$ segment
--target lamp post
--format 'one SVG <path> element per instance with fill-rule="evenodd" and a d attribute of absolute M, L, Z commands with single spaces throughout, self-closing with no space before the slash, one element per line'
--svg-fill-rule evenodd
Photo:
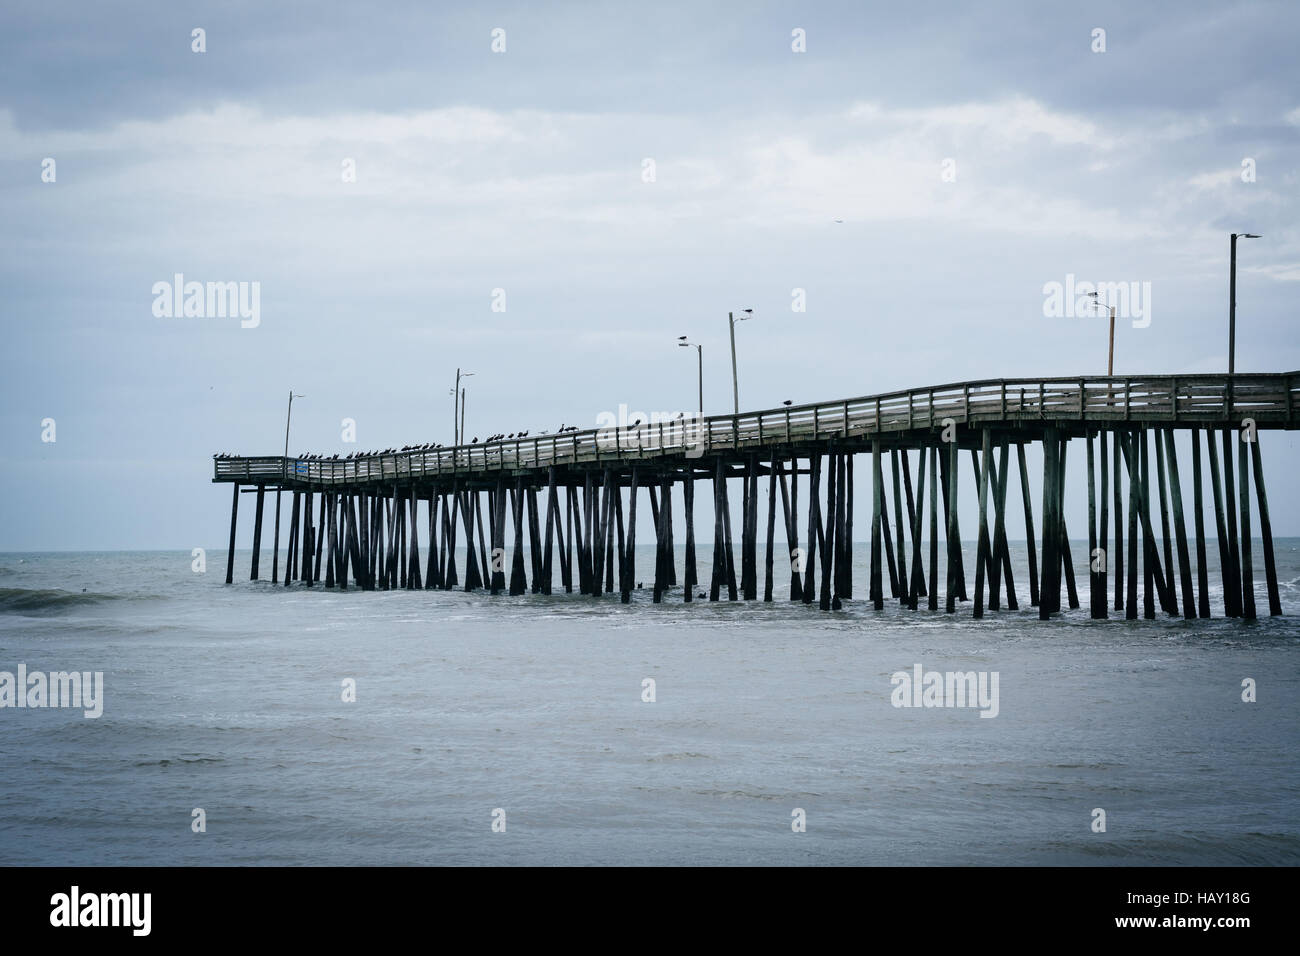
<path fill-rule="evenodd" d="M 752 318 L 753 309 L 744 309 L 738 319 L 733 312 L 728 312 L 730 338 L 731 356 L 733 375 L 733 412 L 738 415 L 739 410 L 738 395 L 738 383 L 734 329 L 737 321 L 745 321 Z"/>
<path fill-rule="evenodd" d="M 1107 373 L 1108 377 L 1113 376 L 1114 334 L 1115 330 L 1116 307 L 1112 304 L 1108 306 L 1109 310 L 1109 339 Z M 1099 300 L 1097 292 L 1087 293 L 1093 300 L 1093 306 L 1099 308 L 1107 308 L 1107 305 Z"/>
<path fill-rule="evenodd" d="M 281 493 L 284 480 L 287 476 L 288 443 L 293 397 L 305 397 L 301 395 L 295 395 L 290 389 L 286 419 L 286 433 L 283 459 L 282 464 L 282 479 L 281 484 L 276 491 L 276 506 L 274 528 L 273 568 L 273 584 L 278 582 L 278 557 L 280 522 L 281 500 Z"/>
<path fill-rule="evenodd" d="M 464 372 L 458 367 L 456 371 L 455 383 L 452 391 L 454 403 L 453 412 L 453 445 L 459 445 L 463 435 L 463 409 L 461 402 L 464 394 L 460 384 L 462 378 L 469 377 L 476 373 L 470 372 Z"/>
<path fill-rule="evenodd" d="M 1235 373 L 1235 304 L 1237 245 L 1238 238 L 1254 239 L 1262 236 L 1254 234 L 1242 234 L 1232 233 L 1230 239 L 1230 290 L 1228 371 L 1230 375 Z"/>
<path fill-rule="evenodd" d="M 699 418 L 702 423 L 703 419 L 702 360 L 702 345 L 688 341 L 687 336 L 679 336 L 678 347 L 693 347 L 697 349 L 698 369 Z"/>

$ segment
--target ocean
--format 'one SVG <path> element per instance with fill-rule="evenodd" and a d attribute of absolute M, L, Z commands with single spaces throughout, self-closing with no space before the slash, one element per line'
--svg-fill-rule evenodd
<path fill-rule="evenodd" d="M 7 865 L 619 865 L 661 864 L 1116 865 L 1294 865 L 1300 862 L 1300 538 L 1276 541 L 1284 617 L 1268 619 L 1260 550 L 1255 551 L 1258 622 L 1226 621 L 1216 587 L 1211 621 L 1088 619 L 1086 570 L 1080 580 L 1082 608 L 1045 623 L 1030 606 L 1023 552 L 1013 556 L 1021 609 L 972 620 L 970 603 L 950 614 L 868 606 L 865 543 L 855 543 L 855 599 L 834 613 L 788 601 L 788 569 L 778 561 L 775 602 L 682 602 L 679 588 L 651 603 L 652 548 L 639 549 L 637 566 L 647 585 L 625 606 L 613 595 L 492 596 L 482 592 L 325 590 L 247 581 L 250 554 L 237 552 L 236 584 L 224 585 L 225 553 L 208 552 L 206 573 L 193 572 L 190 552 L 0 554 L 0 670 L 103 672 L 102 717 L 67 708 L 0 708 L 0 863 Z M 997 675 L 997 707 L 898 707 L 892 676 L 921 670 Z M 703 544 L 698 567 L 707 580 L 711 545 Z M 1242 701 L 1244 680 L 1254 681 L 1255 701 Z M 974 543 L 966 544 L 971 593 Z"/>

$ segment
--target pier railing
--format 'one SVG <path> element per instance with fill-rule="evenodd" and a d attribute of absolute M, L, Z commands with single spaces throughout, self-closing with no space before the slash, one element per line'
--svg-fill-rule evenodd
<path fill-rule="evenodd" d="M 730 415 L 696 416 L 467 445 L 340 459 L 265 457 L 214 458 L 214 481 L 250 483 L 352 484 L 608 461 L 632 461 L 669 456 L 699 457 L 710 452 L 747 450 L 834 438 L 851 438 L 938 428 L 948 423 L 1013 425 L 1039 421 L 1197 425 L 1254 419 L 1259 427 L 1297 428 L 1296 408 L 1300 406 L 1300 372 L 1254 374 L 996 379 L 958 383 Z"/>

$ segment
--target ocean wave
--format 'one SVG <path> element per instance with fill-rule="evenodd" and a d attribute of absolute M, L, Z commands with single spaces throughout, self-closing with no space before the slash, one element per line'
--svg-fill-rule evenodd
<path fill-rule="evenodd" d="M 52 589 L 0 588 L 0 613 L 25 614 L 51 614 L 123 599 L 125 595 L 90 592 L 74 592 Z"/>

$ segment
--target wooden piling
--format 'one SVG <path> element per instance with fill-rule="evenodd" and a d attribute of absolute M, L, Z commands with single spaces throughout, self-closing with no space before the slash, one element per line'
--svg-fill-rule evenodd
<path fill-rule="evenodd" d="M 227 562 L 226 584 L 231 584 L 233 580 L 233 573 L 236 538 L 238 505 L 240 490 L 238 482 L 232 484 L 233 491 L 231 517 Z"/>
<path fill-rule="evenodd" d="M 693 603 L 695 590 L 698 585 L 698 575 L 694 529 L 694 488 L 695 482 L 693 466 L 687 466 L 683 479 L 684 519 L 686 526 L 685 559 L 683 597 L 685 603 Z"/>
<path fill-rule="evenodd" d="M 1114 559 L 1111 563 L 1114 570 L 1114 610 L 1124 610 L 1124 543 L 1123 520 L 1122 477 L 1121 469 L 1123 456 L 1121 449 L 1122 441 L 1121 432 L 1117 429 L 1112 432 L 1114 528 L 1115 538 Z"/>
<path fill-rule="evenodd" d="M 1267 596 L 1270 616 L 1282 615 L 1269 510 L 1263 475 L 1259 436 L 1257 432 L 1251 446 L 1257 509 L 1259 514 L 1265 567 Z"/>
<path fill-rule="evenodd" d="M 897 565 L 895 586 L 896 596 L 904 606 L 908 604 L 909 598 L 907 563 L 906 559 L 901 478 L 899 459 L 900 451 L 896 448 L 891 448 L 890 453 L 892 483 L 893 485 L 894 525 L 896 532 Z"/>
<path fill-rule="evenodd" d="M 1174 434 L 1172 430 L 1165 430 L 1164 435 L 1168 464 L 1168 476 L 1173 508 L 1173 516 L 1176 539 L 1182 597 L 1183 617 L 1189 620 L 1196 617 L 1188 541 L 1185 522 L 1180 478 L 1176 454 Z M 1168 576 L 1172 578 L 1172 566 Z"/>
<path fill-rule="evenodd" d="M 937 444 L 931 448 L 929 467 L 929 481 L 930 489 L 929 512 L 930 516 L 929 529 L 929 564 L 928 609 L 933 611 L 938 609 L 937 565 L 938 561 L 938 492 L 937 463 L 941 453 L 941 445 Z"/>
<path fill-rule="evenodd" d="M 987 428 L 983 428 L 981 438 L 982 446 L 980 455 L 981 461 L 978 485 L 978 530 L 975 581 L 975 597 L 973 615 L 976 619 L 984 616 L 985 597 L 984 592 L 986 568 L 989 562 L 990 542 L 987 509 L 988 501 L 989 461 L 991 457 L 991 431 Z"/>
<path fill-rule="evenodd" d="M 765 555 L 764 564 L 764 602 L 769 603 L 773 601 L 774 582 L 773 578 L 774 566 L 774 543 L 776 508 L 776 494 L 778 459 L 774 453 L 769 470 L 769 480 Z"/>
<path fill-rule="evenodd" d="M 1029 479 L 1023 442 L 1016 445 L 1024 513 L 1031 606 L 1040 606 L 1040 594 L 1035 543 L 1035 535 Z"/>
<path fill-rule="evenodd" d="M 958 497 L 958 458 L 959 454 L 958 443 L 955 437 L 950 443 L 946 457 L 948 464 L 947 498 L 948 504 L 947 519 L 947 578 L 946 613 L 955 613 L 955 605 L 957 597 L 957 560 L 960 553 L 960 542 L 957 517 Z"/>
<path fill-rule="evenodd" d="M 1239 494 L 1241 541 L 1240 550 L 1241 572 L 1242 614 L 1244 620 L 1256 620 L 1256 606 L 1253 583 L 1253 559 L 1252 554 L 1249 482 L 1249 457 L 1244 449 L 1238 448 L 1237 453 L 1239 468 Z"/>
<path fill-rule="evenodd" d="M 804 558 L 804 578 L 801 591 L 803 604 L 810 604 L 813 598 L 815 577 L 817 535 L 820 522 L 820 509 L 819 488 L 821 469 L 820 454 L 814 452 L 810 455 L 809 492 L 807 542 Z M 878 560 L 878 551 L 874 551 L 876 555 Z"/>
<path fill-rule="evenodd" d="M 1098 569 L 1099 565 L 1097 523 L 1097 510 L 1094 444 L 1094 436 L 1090 431 L 1086 437 L 1086 452 L 1088 511 L 1088 552 L 1089 576 L 1090 618 L 1099 619 L 1105 617 L 1104 608 L 1105 599 L 1104 590 L 1104 569 L 1100 575 L 1100 584 Z"/>
<path fill-rule="evenodd" d="M 882 502 L 881 446 L 880 438 L 872 440 L 872 469 L 873 503 L 870 560 L 870 573 L 869 596 L 875 610 L 883 610 L 883 586 L 881 560 Z"/>
<path fill-rule="evenodd" d="M 1235 429 L 1229 427 L 1223 429 L 1222 434 L 1224 496 L 1223 509 L 1226 522 L 1228 560 L 1223 572 L 1225 594 L 1231 594 L 1232 611 L 1229 616 L 1241 617 L 1244 609 L 1241 575 L 1241 560 L 1238 538 L 1236 494 L 1233 460 Z"/>
<path fill-rule="evenodd" d="M 1203 494 L 1200 441 L 1200 429 L 1192 428 L 1190 434 L 1191 439 L 1192 457 L 1194 527 L 1196 540 L 1198 616 L 1202 618 L 1210 618 L 1208 571 L 1203 509 Z"/>
<path fill-rule="evenodd" d="M 258 483 L 256 495 L 255 518 L 253 538 L 253 550 L 250 576 L 250 580 L 258 580 L 260 557 L 265 486 Z"/>
<path fill-rule="evenodd" d="M 724 463 L 719 457 L 715 463 L 715 472 L 713 485 L 714 525 L 714 538 L 713 559 L 709 598 L 712 603 L 719 600 L 722 582 L 726 575 L 726 560 L 724 555 L 725 537 L 723 526 L 724 516 L 722 503 L 725 485 Z"/>
<path fill-rule="evenodd" d="M 630 603 L 630 592 L 634 586 L 635 568 L 634 562 L 636 533 L 636 511 L 639 473 L 637 468 L 633 465 L 630 478 L 627 533 L 625 550 L 626 568 L 623 574 L 620 595 L 622 603 Z M 688 521 L 688 549 L 693 548 L 693 537 L 692 526 Z M 716 555 L 715 557 L 715 576 L 716 574 Z M 693 492 L 690 497 L 693 501 Z"/>

